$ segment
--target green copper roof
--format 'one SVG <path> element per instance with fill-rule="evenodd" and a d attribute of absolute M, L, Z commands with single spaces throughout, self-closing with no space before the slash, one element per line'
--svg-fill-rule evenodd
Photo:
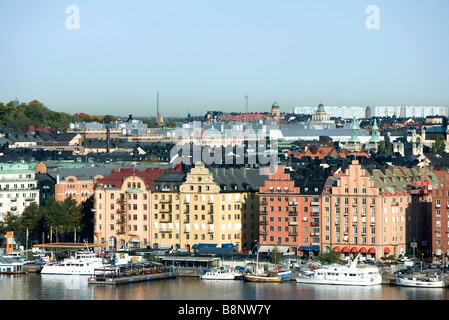
<path fill-rule="evenodd" d="M 378 132 L 377 119 L 374 119 L 374 121 L 372 129 L 372 136 L 369 142 L 375 142 L 379 143 L 380 141 L 380 137 L 379 139 Z"/>

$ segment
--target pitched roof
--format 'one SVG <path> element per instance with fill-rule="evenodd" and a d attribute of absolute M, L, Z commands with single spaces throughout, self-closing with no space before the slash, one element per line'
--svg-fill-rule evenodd
<path fill-rule="evenodd" d="M 124 169 L 120 168 L 116 170 L 112 170 L 110 174 L 97 182 L 95 186 L 98 188 L 102 188 L 108 185 L 112 185 L 119 189 L 122 185 L 124 179 L 132 175 L 140 177 L 143 179 L 148 187 L 151 187 L 157 178 L 164 173 L 164 169 L 156 168 L 148 168 L 142 171 L 135 169 Z"/>

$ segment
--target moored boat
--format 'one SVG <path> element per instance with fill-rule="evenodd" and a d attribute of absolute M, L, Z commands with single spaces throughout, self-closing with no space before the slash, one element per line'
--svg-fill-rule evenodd
<path fill-rule="evenodd" d="M 308 284 L 319 284 L 338 285 L 361 286 L 365 286 L 380 285 L 382 282 L 382 278 L 377 267 L 357 267 L 358 256 L 349 266 L 333 265 L 314 269 L 309 271 L 305 271 L 297 274 L 295 276 L 297 283 Z"/>
<path fill-rule="evenodd" d="M 242 277 L 242 273 L 237 270 L 228 268 L 220 270 L 222 269 L 208 271 L 201 275 L 201 279 L 206 280 L 234 280 L 241 279 Z"/>
<path fill-rule="evenodd" d="M 412 287 L 429 288 L 441 288 L 445 287 L 445 285 L 444 281 L 440 279 L 436 276 L 432 276 L 428 278 L 418 279 L 415 277 L 410 278 L 406 278 L 401 275 L 397 275 L 396 278 L 396 284 L 400 286 Z"/>
<path fill-rule="evenodd" d="M 283 277 L 279 276 L 278 272 L 273 271 L 271 272 L 260 274 L 256 274 L 244 273 L 242 278 L 246 281 L 253 282 L 263 282 L 276 283 L 285 281 L 281 278 Z"/>
<path fill-rule="evenodd" d="M 95 269 L 104 266 L 103 259 L 96 256 L 94 252 L 90 251 L 86 243 L 86 250 L 77 252 L 74 258 L 69 258 L 59 262 L 51 262 L 43 266 L 40 273 L 43 274 L 76 275 L 92 275 Z"/>

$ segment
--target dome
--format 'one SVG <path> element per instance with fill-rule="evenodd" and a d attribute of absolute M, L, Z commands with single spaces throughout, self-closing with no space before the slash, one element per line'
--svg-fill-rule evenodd
<path fill-rule="evenodd" d="M 318 108 L 317 112 L 325 112 L 324 107 L 324 106 L 321 102 L 318 106 Z"/>
<path fill-rule="evenodd" d="M 279 106 L 276 101 L 272 104 L 272 108 L 279 108 Z"/>

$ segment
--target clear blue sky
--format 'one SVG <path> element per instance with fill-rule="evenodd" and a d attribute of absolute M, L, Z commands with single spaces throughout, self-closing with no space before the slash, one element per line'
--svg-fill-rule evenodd
<path fill-rule="evenodd" d="M 273 102 L 278 101 L 282 111 L 289 111 L 292 106 L 317 105 L 322 101 L 325 105 L 449 105 L 448 91 L 449 79 L 449 0 L 323 0 L 319 1 L 287 0 L 167 0 L 163 1 L 41 0 L 1 0 L 0 5 L 0 101 L 9 102 L 16 97 L 25 102 L 37 99 L 53 110 L 97 114 L 154 116 L 156 111 L 156 92 L 160 91 L 160 105 L 163 116 L 195 114 L 202 115 L 208 110 L 244 111 L 244 94 L 249 95 L 249 111 L 269 111 Z M 364 24 L 369 15 L 364 11 L 369 4 L 379 7 L 380 30 L 368 30 Z M 80 11 L 80 30 L 66 29 L 68 5 L 77 5 Z"/>

